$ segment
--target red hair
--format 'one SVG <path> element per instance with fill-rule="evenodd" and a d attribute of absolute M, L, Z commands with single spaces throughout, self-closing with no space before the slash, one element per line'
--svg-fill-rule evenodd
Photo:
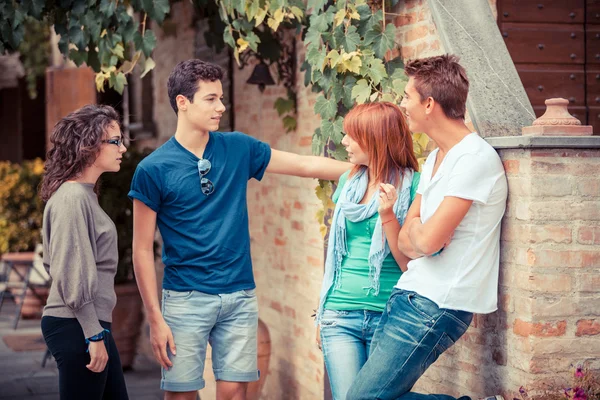
<path fill-rule="evenodd" d="M 408 168 L 418 172 L 418 162 L 414 154 L 412 138 L 403 114 L 398 106 L 389 102 L 379 102 L 358 105 L 351 109 L 344 119 L 343 125 L 345 133 L 351 137 L 368 154 L 371 173 L 376 182 L 389 183 L 399 187 L 404 170 Z M 356 174 L 363 166 L 356 165 L 351 171 L 350 176 Z"/>

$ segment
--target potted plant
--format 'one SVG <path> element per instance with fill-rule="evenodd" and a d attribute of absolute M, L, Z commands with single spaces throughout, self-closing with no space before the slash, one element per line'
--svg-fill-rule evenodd
<path fill-rule="evenodd" d="M 44 170 L 43 161 L 38 158 L 30 161 L 25 161 L 20 164 L 4 161 L 0 161 L 0 255 L 10 258 L 7 253 L 24 253 L 11 258 L 17 258 L 27 262 L 32 262 L 35 270 L 30 273 L 30 287 L 35 287 L 35 293 L 31 288 L 27 289 L 20 315 L 24 318 L 39 317 L 44 306 L 48 295 L 48 289 L 46 285 L 48 276 L 42 265 L 40 256 L 38 255 L 41 242 L 41 228 L 44 204 L 36 193 Z M 10 288 L 15 301 L 20 301 L 21 288 Z M 15 267 L 21 275 L 26 273 L 26 265 L 16 263 Z M 14 270 L 8 278 L 12 281 L 19 279 Z"/>
<path fill-rule="evenodd" d="M 149 152 L 140 152 L 131 148 L 123 156 L 120 172 L 112 174 L 105 174 L 101 177 L 99 203 L 116 225 L 118 236 L 118 250 L 119 260 L 115 282 L 115 291 L 117 295 L 117 303 L 113 312 L 112 333 L 117 345 L 124 371 L 132 367 L 143 320 L 143 304 L 134 278 L 132 257 L 133 219 L 133 205 L 127 196 L 133 175 L 138 164 Z"/>

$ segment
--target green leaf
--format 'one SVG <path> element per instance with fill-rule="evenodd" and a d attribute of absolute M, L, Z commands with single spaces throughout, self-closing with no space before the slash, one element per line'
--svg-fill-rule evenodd
<path fill-rule="evenodd" d="M 407 82 L 405 80 L 399 79 L 394 79 L 392 82 L 393 91 L 400 95 L 403 95 Z"/>
<path fill-rule="evenodd" d="M 288 133 L 293 131 L 296 130 L 297 124 L 297 119 L 291 116 L 287 116 L 283 118 L 283 125 L 285 129 Z"/>
<path fill-rule="evenodd" d="M 371 95 L 371 88 L 366 79 L 360 79 L 352 90 L 352 98 L 355 99 L 358 104 L 364 104 Z"/>
<path fill-rule="evenodd" d="M 246 4 L 245 0 L 233 0 L 233 5 L 235 10 L 241 15 L 243 15 L 245 12 Z"/>
<path fill-rule="evenodd" d="M 125 74 L 121 72 L 117 73 L 111 72 L 110 75 L 109 83 L 111 87 L 115 89 L 119 94 L 123 94 L 123 89 L 125 89 L 125 85 L 127 85 L 127 78 L 125 78 Z"/>
<path fill-rule="evenodd" d="M 124 49 L 122 45 L 121 44 L 117 44 L 111 51 L 112 53 L 121 59 L 125 58 L 124 57 Z"/>
<path fill-rule="evenodd" d="M 327 90 L 331 87 L 337 75 L 337 73 L 335 69 L 330 69 L 328 68 L 324 70 L 324 71 L 321 75 L 317 80 L 318 85 Z"/>
<path fill-rule="evenodd" d="M 77 66 L 81 66 L 82 64 L 87 62 L 88 57 L 88 53 L 85 51 L 79 51 L 72 49 L 71 49 L 69 53 L 69 59 L 73 61 Z"/>
<path fill-rule="evenodd" d="M 320 31 L 312 26 L 307 30 L 306 36 L 304 42 L 306 44 L 311 44 L 315 46 L 319 45 L 321 41 L 321 31 Z"/>
<path fill-rule="evenodd" d="M 337 111 L 337 106 L 336 102 L 326 99 L 323 95 L 319 95 L 316 100 L 314 108 L 314 112 L 320 115 L 324 119 L 332 118 L 336 115 Z"/>
<path fill-rule="evenodd" d="M 139 23 L 135 21 L 132 19 L 130 19 L 121 30 L 124 42 L 130 42 L 133 40 L 134 34 L 138 31 Z"/>
<path fill-rule="evenodd" d="M 76 45 L 79 50 L 84 51 L 86 46 L 86 43 L 83 30 L 82 31 L 81 26 L 75 26 L 71 28 L 70 27 L 68 35 L 69 41 Z"/>
<path fill-rule="evenodd" d="M 142 51 L 146 57 L 149 57 L 151 53 L 155 47 L 156 43 L 156 38 L 154 34 L 151 30 L 146 30 L 143 38 L 140 32 L 136 32 L 134 36 L 134 43 L 136 50 L 142 50 Z"/>
<path fill-rule="evenodd" d="M 340 42 L 338 42 L 338 46 L 340 46 L 344 48 L 346 52 L 352 52 L 356 50 L 361 40 L 360 36 L 357 32 L 357 28 L 354 26 L 350 26 Z"/>
<path fill-rule="evenodd" d="M 336 102 L 337 104 L 343 98 L 344 94 L 344 89 L 343 82 L 340 77 L 340 79 L 333 80 L 333 82 L 331 90 L 330 99 Z"/>
<path fill-rule="evenodd" d="M 85 29 L 88 33 L 91 39 L 94 43 L 98 41 L 101 33 L 101 25 L 97 18 L 97 14 L 93 11 L 90 10 L 83 16 L 82 21 Z"/>
<path fill-rule="evenodd" d="M 361 18 L 359 23 L 359 27 L 358 31 L 360 35 L 364 37 L 367 33 L 373 30 L 376 26 L 380 26 L 383 19 L 383 15 L 381 10 L 376 11 L 378 12 L 373 13 L 368 5 L 363 5 L 356 8 Z"/>
<path fill-rule="evenodd" d="M 383 78 L 387 77 L 387 73 L 384 65 L 382 59 L 373 59 L 370 63 L 370 67 L 368 73 L 368 75 L 376 85 L 381 82 Z"/>
<path fill-rule="evenodd" d="M 148 14 L 152 19 L 160 23 L 162 23 L 166 15 L 170 11 L 169 0 L 142 0 L 142 4 L 143 8 Z"/>
<path fill-rule="evenodd" d="M 260 1 L 258 0 L 251 0 L 247 2 L 245 12 L 246 16 L 249 20 L 253 20 L 257 14 L 260 8 Z"/>
<path fill-rule="evenodd" d="M 294 110 L 295 103 L 293 99 L 289 99 L 281 98 L 281 97 L 276 100 L 274 104 L 274 107 L 277 111 L 279 116 L 281 116 L 293 110 Z"/>
<path fill-rule="evenodd" d="M 401 74 L 402 76 L 406 76 L 404 70 L 404 63 L 401 57 L 402 56 L 399 56 L 395 58 L 386 62 L 385 65 L 387 73 L 391 78 L 395 79 L 400 78 L 400 76 L 395 74 Z"/>
<path fill-rule="evenodd" d="M 249 46 L 252 51 L 257 52 L 258 52 L 258 45 L 261 41 L 260 39 L 254 32 L 250 31 L 245 37 L 244 39 L 247 41 Z"/>
<path fill-rule="evenodd" d="M 343 138 L 343 117 L 339 117 L 332 121 L 328 119 L 323 119 L 321 122 L 321 131 L 322 135 L 325 140 L 330 139 L 336 144 L 339 144 Z"/>
<path fill-rule="evenodd" d="M 232 33 L 231 28 L 227 27 L 229 28 L 226 28 L 223 34 L 223 38 L 224 42 L 230 46 L 231 48 L 235 48 L 236 47 L 234 39 Z"/>
<path fill-rule="evenodd" d="M 99 11 L 107 17 L 111 17 L 115 12 L 116 8 L 116 2 L 112 0 L 101 0 L 99 8 Z"/>
<path fill-rule="evenodd" d="M 381 99 L 381 101 L 387 102 L 391 102 L 394 103 L 396 99 L 394 98 L 396 97 L 389 93 L 384 93 Z"/>
<path fill-rule="evenodd" d="M 324 32 L 328 30 L 333 21 L 333 13 L 330 8 L 327 13 L 315 14 L 311 15 L 310 22 L 310 26 L 320 32 Z"/>
<path fill-rule="evenodd" d="M 302 65 L 300 70 L 304 72 L 304 83 L 305 87 L 309 86 L 311 82 L 311 80 L 312 72 L 311 74 L 312 69 L 311 65 L 305 60 Z"/>
<path fill-rule="evenodd" d="M 306 56 L 306 60 L 310 63 L 312 67 L 322 72 L 324 68 L 325 57 L 326 57 L 325 49 L 320 50 L 316 48 L 311 48 L 308 52 Z"/>
<path fill-rule="evenodd" d="M 22 4 L 22 8 L 28 11 L 27 14 L 31 15 L 34 18 L 39 20 L 41 18 L 45 3 L 45 1 L 43 0 L 23 0 Z"/>
<path fill-rule="evenodd" d="M 145 77 L 144 76 L 153 69 L 156 65 L 153 59 L 149 57 L 145 60 L 144 67 L 144 69 L 141 75 L 140 74 L 140 79 Z"/>
<path fill-rule="evenodd" d="M 75 0 L 72 6 L 71 7 L 71 14 L 80 16 L 81 15 L 85 12 L 87 8 L 87 4 L 86 0 Z"/>
<path fill-rule="evenodd" d="M 395 35 L 396 27 L 392 24 L 387 24 L 384 32 L 381 26 L 376 27 L 365 35 L 365 45 L 371 44 L 371 48 L 375 51 L 375 56 L 379 58 L 383 58 L 386 52 L 394 48 L 395 44 Z"/>
<path fill-rule="evenodd" d="M 345 148 L 341 144 L 337 144 L 334 151 L 332 152 L 330 151 L 329 153 L 334 159 L 342 161 L 347 161 L 347 158 L 348 154 Z"/>
<path fill-rule="evenodd" d="M 343 87 L 343 96 L 342 100 L 345 107 L 349 109 L 354 106 L 354 102 L 352 94 L 354 88 L 356 84 L 357 80 L 354 76 L 347 76 L 344 82 Z"/>
<path fill-rule="evenodd" d="M 324 6 L 327 4 L 327 0 L 308 0 L 307 5 L 307 9 L 312 9 L 313 13 L 313 14 L 317 14 L 319 11 L 323 10 Z"/>
<path fill-rule="evenodd" d="M 317 128 L 314 133 L 312 139 L 312 146 L 311 150 L 313 155 L 321 155 L 323 151 L 323 146 L 324 144 L 320 128 Z"/>

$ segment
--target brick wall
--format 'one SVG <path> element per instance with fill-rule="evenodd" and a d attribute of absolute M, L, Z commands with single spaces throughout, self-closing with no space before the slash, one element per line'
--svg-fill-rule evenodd
<path fill-rule="evenodd" d="M 270 370 L 261 399 L 323 399 L 323 365 L 322 356 L 315 343 L 315 328 L 311 314 L 317 305 L 323 270 L 324 257 L 323 242 L 315 215 L 319 209 L 319 202 L 314 193 L 317 180 L 266 174 L 262 182 L 250 181 L 248 192 L 250 222 L 251 247 L 261 318 L 269 327 L 272 344 Z M 313 111 L 316 95 L 303 86 L 303 77 L 298 70 L 298 130 L 286 134 L 273 105 L 277 98 L 286 96 L 284 86 L 270 86 L 261 94 L 257 87 L 246 83 L 253 67 L 248 67 L 234 74 L 235 129 L 242 131 L 268 143 L 275 149 L 302 154 L 311 154 L 311 139 L 314 131 L 320 124 Z M 303 57 L 301 48 L 297 58 Z"/>

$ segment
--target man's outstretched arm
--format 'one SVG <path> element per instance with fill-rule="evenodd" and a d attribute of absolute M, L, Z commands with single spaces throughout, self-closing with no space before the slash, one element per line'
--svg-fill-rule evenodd
<path fill-rule="evenodd" d="M 265 172 L 303 177 L 308 177 L 327 180 L 338 180 L 341 175 L 353 167 L 353 164 L 319 156 L 314 156 L 300 155 L 293 153 L 272 149 L 270 161 Z"/>

